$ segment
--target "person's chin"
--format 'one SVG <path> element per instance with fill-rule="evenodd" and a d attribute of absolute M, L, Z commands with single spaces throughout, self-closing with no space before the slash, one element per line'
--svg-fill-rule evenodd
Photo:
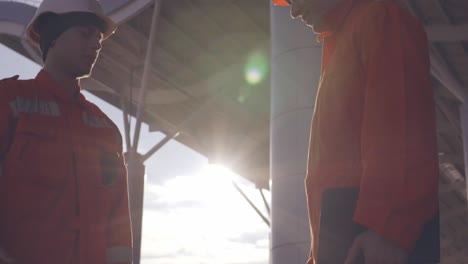
<path fill-rule="evenodd" d="M 305 22 L 306 26 L 312 28 L 313 28 L 313 25 L 307 22 Z"/>
<path fill-rule="evenodd" d="M 319 32 L 319 28 L 321 28 L 320 21 L 321 20 L 318 20 L 316 21 L 310 26 L 315 34 L 319 34 L 322 32 Z"/>
<path fill-rule="evenodd" d="M 88 64 L 83 66 L 81 70 L 82 77 L 88 77 L 90 76 L 92 72 L 94 67 L 94 63 L 90 65 Z"/>
<path fill-rule="evenodd" d="M 316 33 L 314 29 L 315 23 L 311 22 L 307 22 L 305 23 L 307 27 L 311 28 L 314 32 L 315 33 Z"/>
<path fill-rule="evenodd" d="M 305 24 L 309 27 L 313 29 L 316 24 L 317 24 L 318 20 L 319 19 L 314 19 L 314 17 L 310 16 L 312 17 L 309 17 L 305 19 L 303 19 Z"/>
<path fill-rule="evenodd" d="M 90 77 L 92 72 L 92 68 L 90 69 L 85 69 L 81 70 L 76 73 L 77 77 L 77 78 L 81 79 L 82 78 L 86 78 Z"/>

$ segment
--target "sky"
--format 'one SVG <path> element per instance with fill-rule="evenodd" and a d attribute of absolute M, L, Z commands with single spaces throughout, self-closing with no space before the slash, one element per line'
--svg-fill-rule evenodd
<path fill-rule="evenodd" d="M 146 178 L 143 220 L 142 255 L 141 264 L 267 264 L 269 257 L 269 228 L 234 188 L 231 182 L 235 181 L 259 208 L 267 215 L 260 195 L 253 184 L 235 174 L 218 164 L 208 164 L 208 158 L 173 140 L 146 161 Z M 41 67 L 0 44 L 0 79 L 20 74 L 20 79 L 33 79 Z M 100 107 L 118 126 L 123 134 L 122 112 L 116 108 L 83 90 L 86 98 Z M 160 133 L 149 133 L 147 125 L 143 125 L 139 149 L 139 153 L 145 153 L 164 136 Z M 270 200 L 270 194 L 265 191 L 266 199 Z"/>

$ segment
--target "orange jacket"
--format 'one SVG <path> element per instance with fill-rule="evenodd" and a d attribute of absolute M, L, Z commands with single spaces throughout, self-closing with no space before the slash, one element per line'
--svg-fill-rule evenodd
<path fill-rule="evenodd" d="M 314 241 L 317 241 L 321 195 L 328 188 L 360 186 L 361 191 L 354 220 L 408 250 L 412 249 L 424 225 L 434 214 L 438 205 L 438 164 L 434 101 L 431 82 L 428 45 L 424 29 L 417 20 L 392 1 L 352 0 L 342 0 L 338 6 L 323 17 L 324 24 L 313 28 L 324 42 L 323 51 L 322 73 L 313 116 L 306 185 L 311 226 Z M 315 255 L 318 246 L 316 242 L 312 248 L 311 257 Z"/>
<path fill-rule="evenodd" d="M 45 72 L 41 71 L 34 80 L 23 80 L 9 79 L 0 81 L 0 151 L 7 149 L 6 143 L 11 142 L 8 152 L 3 159 L 0 177 L 0 245 L 18 264 L 109 263 L 131 263 L 131 230 L 128 200 L 126 169 L 122 154 L 121 135 L 112 121 L 93 104 L 89 102 L 77 91 L 78 99 L 74 102 L 70 95 L 49 77 Z"/>

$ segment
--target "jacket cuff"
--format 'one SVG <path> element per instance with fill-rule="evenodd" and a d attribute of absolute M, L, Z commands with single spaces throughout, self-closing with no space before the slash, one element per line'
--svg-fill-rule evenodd
<path fill-rule="evenodd" d="M 118 264 L 131 263 L 133 259 L 133 251 L 132 247 L 128 246 L 115 246 L 111 247 L 108 247 L 106 251 L 106 255 L 107 263 L 110 264 Z"/>
<path fill-rule="evenodd" d="M 382 205 L 383 204 L 362 202 L 360 201 L 355 212 L 354 221 L 381 235 L 385 239 L 393 243 L 410 252 L 413 250 L 423 228 L 423 225 L 418 225 L 411 213 L 409 213 L 393 214 Z"/>

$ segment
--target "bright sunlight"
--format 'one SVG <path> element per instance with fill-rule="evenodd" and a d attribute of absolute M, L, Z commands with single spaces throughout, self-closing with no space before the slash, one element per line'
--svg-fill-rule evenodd
<path fill-rule="evenodd" d="M 259 263 L 267 259 L 269 242 L 265 235 L 269 230 L 260 218 L 236 190 L 232 185 L 233 180 L 241 186 L 257 205 L 262 205 L 261 198 L 252 186 L 253 184 L 243 179 L 228 169 L 220 165 L 209 164 L 198 173 L 193 175 L 178 176 L 168 181 L 162 186 L 148 185 L 145 197 L 145 208 L 153 208 L 145 211 L 143 232 L 144 236 L 143 253 L 147 256 L 153 255 L 162 263 L 193 263 L 193 257 L 198 255 L 199 263 L 252 263 L 253 258 Z M 143 263 L 153 263 L 149 260 Z"/>

